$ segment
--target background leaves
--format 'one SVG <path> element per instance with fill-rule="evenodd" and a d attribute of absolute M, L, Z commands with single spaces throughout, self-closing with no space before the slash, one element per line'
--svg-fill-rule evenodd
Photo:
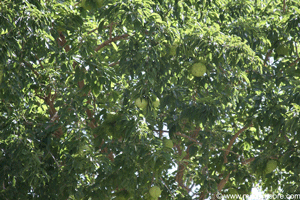
<path fill-rule="evenodd" d="M 235 189 L 241 194 L 248 194 L 258 182 L 266 193 L 299 194 L 298 144 L 300 95 L 299 90 L 299 2 L 295 0 L 285 1 L 223 1 L 135 0 L 98 0 L 68 1 L 2 1 L 0 17 L 0 81 L 0 166 L 1 198 L 6 199 L 103 199 L 145 199 L 149 197 L 149 189 L 155 184 L 163 190 L 160 199 L 214 199 L 217 192 L 226 193 Z M 207 70 L 202 77 L 192 77 L 190 69 L 192 65 L 198 62 L 205 63 Z M 269 160 L 277 160 L 278 166 L 272 173 L 264 173 Z M 134 100 L 140 97 L 149 102 L 146 108 L 138 109 Z M 163 138 L 171 139 L 174 144 L 172 149 L 164 147 Z M 160 104 L 157 108 L 153 103 L 154 96 L 160 98 Z"/>

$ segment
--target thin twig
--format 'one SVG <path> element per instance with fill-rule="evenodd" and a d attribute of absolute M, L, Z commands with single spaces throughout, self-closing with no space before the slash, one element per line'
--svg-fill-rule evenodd
<path fill-rule="evenodd" d="M 108 40 L 97 46 L 95 50 L 97 52 L 102 48 L 112 43 L 113 42 L 123 39 L 127 38 L 129 35 L 130 34 L 124 34 L 120 36 L 115 36 L 115 37 Z"/>
<path fill-rule="evenodd" d="M 299 57 L 298 50 L 297 43 L 295 43 L 295 48 L 298 59 Z"/>
<path fill-rule="evenodd" d="M 175 199 L 174 195 L 173 194 L 165 183 L 161 177 L 160 178 L 160 179 L 169 192 L 172 196 L 173 199 Z"/>
<path fill-rule="evenodd" d="M 119 64 L 119 61 L 112 63 L 109 64 L 110 67 L 115 65 Z"/>
<path fill-rule="evenodd" d="M 300 58 L 297 59 L 293 62 L 290 64 L 288 65 L 291 67 L 297 64 L 300 60 Z"/>
<path fill-rule="evenodd" d="M 59 168 L 60 168 L 60 165 L 59 164 L 53 155 L 50 151 L 48 151 L 52 157 Z"/>
<path fill-rule="evenodd" d="M 185 138 L 189 139 L 189 140 L 194 142 L 198 145 L 202 147 L 202 143 L 200 143 L 195 139 L 188 136 L 182 133 L 178 132 L 174 133 L 179 136 L 185 137 Z"/>
<path fill-rule="evenodd" d="M 249 159 L 242 161 L 243 166 L 244 165 L 248 164 L 256 159 L 254 158 L 249 158 Z"/>

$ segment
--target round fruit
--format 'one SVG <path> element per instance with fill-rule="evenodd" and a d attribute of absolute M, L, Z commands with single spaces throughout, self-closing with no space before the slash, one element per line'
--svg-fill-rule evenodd
<path fill-rule="evenodd" d="M 114 112 L 110 112 L 112 113 L 107 113 L 107 114 L 106 118 L 107 122 L 112 123 L 114 123 L 121 117 Z"/>
<path fill-rule="evenodd" d="M 100 132 L 104 132 L 106 135 L 111 136 L 113 135 L 113 130 L 109 124 L 106 123 L 102 125 L 102 131 Z"/>
<path fill-rule="evenodd" d="M 156 97 L 154 101 L 152 103 L 153 107 L 158 108 L 160 104 L 160 102 L 159 98 Z"/>
<path fill-rule="evenodd" d="M 151 197 L 157 198 L 158 197 L 161 195 L 161 191 L 159 187 L 158 186 L 154 186 L 150 188 L 149 192 Z"/>
<path fill-rule="evenodd" d="M 287 56 L 289 53 L 289 49 L 287 45 L 283 44 L 281 45 L 276 48 L 276 53 L 280 56 Z"/>
<path fill-rule="evenodd" d="M 169 148 L 173 148 L 173 141 L 169 139 L 164 139 L 163 141 L 164 147 Z"/>
<path fill-rule="evenodd" d="M 203 76 L 206 71 L 206 67 L 203 63 L 199 62 L 201 63 L 194 63 L 191 69 L 191 71 L 192 75 L 196 77 L 200 77 Z"/>
<path fill-rule="evenodd" d="M 92 7 L 89 2 L 86 2 L 86 0 L 82 0 L 81 5 L 85 10 L 91 10 L 92 8 Z"/>
<path fill-rule="evenodd" d="M 93 2 L 92 4 L 91 0 L 82 0 L 81 5 L 83 8 L 87 10 L 91 10 L 95 8 L 94 4 L 95 5 L 96 3 L 97 7 L 97 8 L 101 8 L 103 5 L 103 0 L 92 0 Z"/>
<path fill-rule="evenodd" d="M 143 98 L 137 98 L 135 101 L 136 106 L 142 109 L 146 108 L 148 104 L 147 100 Z"/>
<path fill-rule="evenodd" d="M 229 188 L 228 191 L 229 194 L 239 194 L 236 189 L 232 188 Z"/>
<path fill-rule="evenodd" d="M 97 3 L 98 8 L 102 7 L 103 3 L 103 0 L 96 0 L 96 5 Z"/>
<path fill-rule="evenodd" d="M 180 158 L 181 160 L 185 158 L 187 154 L 185 151 L 182 151 L 182 155 L 181 153 Z"/>
<path fill-rule="evenodd" d="M 228 194 L 233 195 L 229 198 L 232 199 L 238 199 L 238 196 L 237 195 L 239 194 L 237 190 L 233 188 L 229 188 L 228 190 Z"/>
<path fill-rule="evenodd" d="M 273 172 L 277 167 L 277 161 L 275 160 L 270 160 L 267 162 L 266 169 L 265 170 L 266 174 Z"/>

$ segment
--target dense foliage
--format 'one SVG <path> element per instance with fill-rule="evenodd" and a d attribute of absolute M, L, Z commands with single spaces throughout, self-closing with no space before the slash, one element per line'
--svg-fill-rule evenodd
<path fill-rule="evenodd" d="M 79 1 L 71 0 L 1 0 L 0 5 L 0 102 L 0 199 L 133 199 L 214 199 L 218 193 L 250 194 L 253 187 L 259 183 L 266 193 L 300 194 L 299 114 L 300 108 L 300 25 L 300 2 L 296 0 L 86 0 Z"/>

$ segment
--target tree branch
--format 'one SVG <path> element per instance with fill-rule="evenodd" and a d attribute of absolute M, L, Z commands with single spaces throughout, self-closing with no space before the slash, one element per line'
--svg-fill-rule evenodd
<path fill-rule="evenodd" d="M 264 61 L 264 65 L 266 65 L 267 61 L 268 61 L 270 56 L 271 56 L 273 49 L 269 49 L 269 50 L 265 57 Z"/>
<path fill-rule="evenodd" d="M 119 61 L 115 62 L 109 64 L 110 67 L 115 65 L 119 64 Z"/>
<path fill-rule="evenodd" d="M 221 191 L 225 185 L 228 180 L 229 180 L 230 174 L 230 173 L 223 179 L 222 179 L 218 185 L 218 191 Z"/>
<path fill-rule="evenodd" d="M 246 165 L 255 160 L 255 158 L 250 158 L 241 162 L 243 163 L 241 164 Z"/>
<path fill-rule="evenodd" d="M 66 52 L 70 51 L 70 49 L 69 45 L 66 45 L 67 42 L 64 35 L 63 35 L 61 31 L 58 31 L 59 35 L 59 38 L 57 38 L 57 43 L 58 41 L 59 46 L 64 47 L 64 48 Z"/>
<path fill-rule="evenodd" d="M 33 68 L 33 66 L 25 61 L 24 60 L 24 64 L 29 66 L 33 72 L 37 77 L 38 79 L 40 76 L 37 71 Z"/>
<path fill-rule="evenodd" d="M 124 34 L 120 36 L 115 36 L 115 37 L 108 40 L 97 46 L 95 50 L 97 52 L 102 48 L 112 43 L 113 42 L 123 39 L 127 38 L 129 35 L 130 34 Z"/>
<path fill-rule="evenodd" d="M 187 164 L 187 162 L 178 162 L 177 175 L 176 173 L 175 179 L 179 186 L 186 190 L 188 192 L 190 192 L 190 188 L 189 188 L 184 185 L 183 178 L 184 173 L 185 169 L 186 169 L 185 164 Z M 182 155 L 183 150 L 181 149 L 179 145 L 176 145 L 176 147 L 179 153 L 179 155 Z M 182 159 L 187 159 L 189 158 L 189 154 L 187 151 L 187 155 Z"/>
<path fill-rule="evenodd" d="M 198 146 L 202 146 L 202 143 L 200 143 L 195 139 L 188 136 L 182 133 L 178 132 L 174 133 L 179 136 L 185 137 L 186 138 L 190 140 L 191 141 L 195 142 Z"/>
<path fill-rule="evenodd" d="M 300 60 L 300 58 L 297 58 L 295 61 L 288 65 L 291 67 L 297 64 Z"/>
<path fill-rule="evenodd" d="M 170 193 L 173 199 L 175 199 L 174 195 L 173 194 L 170 190 L 168 186 L 166 184 L 160 176 L 160 179 L 164 185 L 167 189 L 169 193 Z"/>
<path fill-rule="evenodd" d="M 233 144 L 240 134 L 248 128 L 252 126 L 252 124 L 250 124 L 245 126 L 237 132 L 231 139 L 227 148 L 224 155 L 224 164 L 228 162 L 227 158 L 227 154 L 228 155 Z"/>

